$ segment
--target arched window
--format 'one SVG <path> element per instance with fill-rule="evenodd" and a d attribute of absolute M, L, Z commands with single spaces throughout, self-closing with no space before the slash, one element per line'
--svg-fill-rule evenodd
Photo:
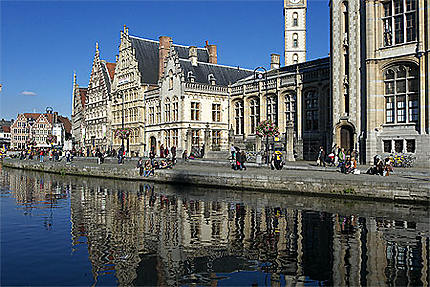
<path fill-rule="evenodd" d="M 298 26 L 298 14 L 299 13 L 295 12 L 293 14 L 293 26 Z"/>
<path fill-rule="evenodd" d="M 256 128 L 258 125 L 260 121 L 260 110 L 259 99 L 257 98 L 252 98 L 249 103 L 250 107 L 250 117 L 251 131 L 250 129 L 251 134 L 255 134 L 256 132 Z"/>
<path fill-rule="evenodd" d="M 408 122 L 417 123 L 419 120 L 419 107 L 418 92 L 419 88 L 418 75 L 418 68 L 414 65 L 397 65 L 388 69 L 384 73 L 385 95 L 385 113 L 386 123 L 404 123 Z"/>
<path fill-rule="evenodd" d="M 298 35 L 299 34 L 295 33 L 293 35 L 293 47 L 296 48 L 298 47 Z"/>
<path fill-rule="evenodd" d="M 298 63 L 298 54 L 293 54 L 293 63 L 296 64 Z"/>
<path fill-rule="evenodd" d="M 170 122 L 171 120 L 170 107 L 171 109 L 170 104 L 170 100 L 171 99 L 167 98 L 165 100 L 165 122 Z"/>
<path fill-rule="evenodd" d="M 173 89 L 173 72 L 171 69 L 169 72 L 169 90 Z"/>
<path fill-rule="evenodd" d="M 173 97 L 172 106 L 172 121 L 178 121 L 178 97 L 176 96 Z"/>
<path fill-rule="evenodd" d="M 277 125 L 278 121 L 278 108 L 277 97 L 273 95 L 272 96 L 268 95 L 270 96 L 267 96 L 267 119 L 270 120 Z"/>
<path fill-rule="evenodd" d="M 243 101 L 237 101 L 234 106 L 235 108 L 235 134 L 239 135 L 244 134 L 244 110 Z"/>
<path fill-rule="evenodd" d="M 305 115 L 305 130 L 311 131 L 312 130 L 318 130 L 319 124 L 318 126 L 319 116 L 319 106 L 318 95 L 315 90 L 305 91 L 304 101 Z"/>
<path fill-rule="evenodd" d="M 344 33 L 348 33 L 349 29 L 349 21 L 348 2 L 344 1 L 343 4 L 343 21 L 344 29 Z"/>
<path fill-rule="evenodd" d="M 285 119 L 286 123 L 290 122 L 291 121 L 295 123 L 296 119 L 295 114 L 296 116 L 296 96 L 293 94 L 289 94 L 285 95 Z"/>
<path fill-rule="evenodd" d="M 407 42 L 412 42 L 416 40 L 416 32 L 417 28 L 416 21 L 416 11 L 417 9 L 416 0 L 391 0 L 383 2 L 383 16 L 382 18 L 384 30 L 384 46 L 390 46 L 394 44 L 399 44 Z"/>
<path fill-rule="evenodd" d="M 187 73 L 187 77 L 188 81 L 193 82 L 195 82 L 195 77 L 192 71 L 190 71 Z"/>

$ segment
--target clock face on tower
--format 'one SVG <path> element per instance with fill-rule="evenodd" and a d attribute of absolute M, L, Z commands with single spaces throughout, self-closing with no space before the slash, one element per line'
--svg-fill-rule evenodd
<path fill-rule="evenodd" d="M 301 1 L 299 0 L 291 0 L 289 1 L 293 4 L 297 4 Z"/>

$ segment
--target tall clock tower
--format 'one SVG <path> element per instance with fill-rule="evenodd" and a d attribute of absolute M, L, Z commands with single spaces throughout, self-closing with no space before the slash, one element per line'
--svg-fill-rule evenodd
<path fill-rule="evenodd" d="M 285 28 L 284 32 L 285 44 L 285 65 L 289 65 L 306 61 L 306 20 L 307 0 L 284 0 L 284 6 Z"/>

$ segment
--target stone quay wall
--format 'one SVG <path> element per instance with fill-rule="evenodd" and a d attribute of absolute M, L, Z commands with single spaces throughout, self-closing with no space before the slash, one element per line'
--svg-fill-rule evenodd
<path fill-rule="evenodd" d="M 270 170 L 263 170 L 255 169 L 250 172 L 234 172 L 225 167 L 205 166 L 195 166 L 179 165 L 169 170 L 156 170 L 155 175 L 147 177 L 140 177 L 137 169 L 132 166 L 125 167 L 120 165 L 92 165 L 88 164 L 80 165 L 60 165 L 41 163 L 34 161 L 5 160 L 2 167 L 5 167 L 54 173 L 62 175 L 70 175 L 140 181 L 164 183 L 179 185 L 193 185 L 205 187 L 213 187 L 225 189 L 251 190 L 256 191 L 307 195 L 312 196 L 324 196 L 342 198 L 349 198 L 413 203 L 429 205 L 430 185 L 429 181 L 420 179 L 401 178 L 396 176 L 384 177 L 366 175 L 346 177 L 345 175 L 334 172 L 302 171 L 289 171 L 284 173 L 270 172 Z"/>

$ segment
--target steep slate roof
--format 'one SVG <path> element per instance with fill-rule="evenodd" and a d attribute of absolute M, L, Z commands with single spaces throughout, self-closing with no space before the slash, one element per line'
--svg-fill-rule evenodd
<path fill-rule="evenodd" d="M 108 64 L 114 64 L 112 63 L 106 63 L 105 61 L 101 61 L 101 68 L 103 76 L 104 79 L 108 89 L 109 92 L 111 88 L 111 84 L 113 79 L 114 70 L 113 72 L 109 70 Z M 112 72 L 112 77 L 111 75 Z"/>
<path fill-rule="evenodd" d="M 115 70 L 116 64 L 117 63 L 111 63 L 107 62 L 105 63 L 107 68 L 107 69 L 111 82 L 113 81 L 114 77 Z"/>
<path fill-rule="evenodd" d="M 59 116 L 58 117 L 58 121 L 59 121 L 64 124 L 63 125 L 65 129 L 66 133 L 71 133 L 71 128 L 72 126 L 68 118 L 67 117 Z"/>
<path fill-rule="evenodd" d="M 214 64 L 198 62 L 197 66 L 193 66 L 190 60 L 179 59 L 179 61 L 187 81 L 191 81 L 188 78 L 188 72 L 192 71 L 193 74 L 197 83 L 210 84 L 208 77 L 211 73 L 215 77 L 216 85 L 222 85 L 226 86 L 250 75 L 253 74 L 253 70 L 242 69 L 238 67 L 232 67 Z"/>
<path fill-rule="evenodd" d="M 79 93 L 81 101 L 82 107 L 85 108 L 86 99 L 87 89 L 88 88 L 79 88 Z"/>
<path fill-rule="evenodd" d="M 38 113 L 26 113 L 22 114 L 28 119 L 31 118 L 35 120 L 37 120 L 37 118 L 42 114 Z"/>
<path fill-rule="evenodd" d="M 138 62 L 138 66 L 141 76 L 141 83 L 150 84 L 158 84 L 159 64 L 159 42 L 157 41 L 130 36 L 131 44 L 136 52 L 136 58 Z M 188 50 L 190 46 L 186 46 L 173 44 L 179 58 L 188 59 L 189 54 Z M 204 48 L 197 48 L 198 61 L 205 62 L 209 62 L 209 56 L 208 51 Z"/>

